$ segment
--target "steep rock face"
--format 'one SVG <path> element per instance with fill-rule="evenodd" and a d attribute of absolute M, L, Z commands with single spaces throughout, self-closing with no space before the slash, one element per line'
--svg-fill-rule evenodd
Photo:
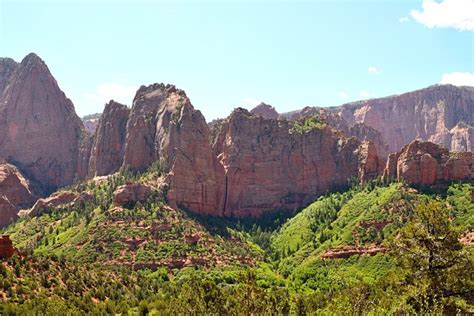
<path fill-rule="evenodd" d="M 416 139 L 433 142 L 452 150 L 474 151 L 472 139 L 474 122 L 474 88 L 466 87 L 457 87 L 448 85 L 434 86 L 416 91 L 407 93 L 397 96 L 375 99 L 347 104 L 335 109 L 351 125 L 358 123 L 363 123 L 378 130 L 389 145 L 390 152 L 397 152 L 405 145 Z"/>
<path fill-rule="evenodd" d="M 2 95 L 14 71 L 18 64 L 17 62 L 10 58 L 0 58 L 0 100 L 2 99 Z"/>
<path fill-rule="evenodd" d="M 212 152 L 209 142 L 209 129 L 204 118 L 200 112 L 194 109 L 185 93 L 172 85 L 155 84 L 147 87 L 142 86 L 136 94 L 128 122 L 125 148 L 124 165 L 129 167 L 133 170 L 144 170 L 156 161 L 160 164 L 162 169 L 167 172 L 166 180 L 169 184 L 168 201 L 172 204 L 199 212 L 215 212 L 218 204 L 219 190 L 216 183 L 215 160 L 212 156 Z"/>
<path fill-rule="evenodd" d="M 34 54 L 30 54 L 16 67 L 9 79 L 0 104 L 0 156 L 15 165 L 30 178 L 42 184 L 46 190 L 51 190 L 63 185 L 71 183 L 76 173 L 75 167 L 77 162 L 79 143 L 83 127 L 81 120 L 77 117 L 72 103 L 59 88 L 44 62 Z"/>
<path fill-rule="evenodd" d="M 0 164 L 0 228 L 7 225 L 17 218 L 18 209 L 31 206 L 35 200 L 35 196 L 32 188 L 30 184 L 17 169 L 17 168 L 12 165 L 3 163 L 5 164 Z"/>
<path fill-rule="evenodd" d="M 414 141 L 407 145 L 397 154 L 390 155 L 384 173 L 384 177 L 400 180 L 404 180 L 410 184 L 421 185 L 431 185 L 442 182 L 461 180 L 474 180 L 474 156 L 471 152 L 451 153 L 446 149 L 434 143 L 428 142 Z"/>
<path fill-rule="evenodd" d="M 84 133 L 79 146 L 77 162 L 76 173 L 78 179 L 86 179 L 89 175 L 89 168 L 92 152 L 93 147 L 95 139 L 95 135 L 89 135 L 86 133 Z M 122 159 L 121 157 L 117 157 L 117 159 Z"/>
<path fill-rule="evenodd" d="M 279 114 L 274 107 L 271 106 L 262 102 L 250 111 L 250 113 L 261 116 L 268 119 L 278 119 L 280 115 Z"/>
<path fill-rule="evenodd" d="M 354 138 L 347 139 L 339 136 L 329 127 L 317 128 L 301 133 L 291 132 L 292 122 L 269 120 L 254 115 L 243 109 L 236 109 L 220 128 L 220 132 L 214 142 L 213 150 L 225 170 L 222 215 L 229 216 L 257 216 L 266 211 L 281 208 L 289 209 L 303 206 L 317 196 L 329 190 L 345 186 L 349 177 L 357 177 L 359 168 L 359 141 Z"/>
<path fill-rule="evenodd" d="M 381 158 L 386 158 L 389 153 L 389 147 L 383 138 L 381 133 L 375 129 L 362 123 L 349 124 L 341 115 L 342 114 L 330 108 L 312 107 L 306 107 L 301 110 L 280 114 L 276 117 L 279 119 L 285 119 L 293 121 L 296 121 L 311 117 L 315 117 L 326 123 L 333 128 L 343 132 L 348 137 L 355 137 L 362 141 L 369 141 L 373 143 L 377 150 L 378 154 Z M 266 118 L 274 118 L 262 114 L 258 114 Z"/>
<path fill-rule="evenodd" d="M 105 107 L 104 111 L 95 134 L 89 165 L 89 173 L 91 177 L 111 174 L 119 170 L 123 162 L 125 148 L 126 128 L 130 112 L 130 109 L 123 105 L 114 101 L 110 101 Z"/>
<path fill-rule="evenodd" d="M 3 195 L 0 195 L 0 228 L 4 227 L 11 223 L 16 219 L 18 218 L 18 211 L 13 204 L 9 201 L 7 197 Z"/>

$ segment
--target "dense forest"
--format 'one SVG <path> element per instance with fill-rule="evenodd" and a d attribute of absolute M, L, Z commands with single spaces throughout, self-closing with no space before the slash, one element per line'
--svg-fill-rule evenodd
<path fill-rule="evenodd" d="M 144 180 L 160 173 L 156 166 L 143 174 L 134 174 L 125 170 L 98 184 L 93 182 L 79 183 L 63 190 L 95 192 L 93 201 L 73 206 L 44 210 L 37 216 L 23 218 L 1 232 L 10 236 L 21 253 L 4 260 L 0 266 L 0 313 L 5 315 L 24 314 L 158 314 L 322 314 L 474 313 L 474 301 L 472 232 L 474 227 L 473 183 L 455 183 L 439 188 L 414 188 L 402 183 L 385 183 L 375 181 L 362 185 L 353 184 L 350 189 L 325 195 L 295 214 L 275 212 L 258 219 L 235 220 L 193 215 L 183 210 L 172 210 L 161 197 L 153 196 L 145 203 L 138 203 L 125 209 L 111 208 L 111 195 L 116 187 L 130 180 Z"/>

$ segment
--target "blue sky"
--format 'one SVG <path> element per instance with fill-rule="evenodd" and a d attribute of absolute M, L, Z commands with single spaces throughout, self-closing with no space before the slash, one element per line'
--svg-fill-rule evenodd
<path fill-rule="evenodd" d="M 30 52 L 35 52 L 45 60 L 60 86 L 73 101 L 80 115 L 101 112 L 106 101 L 111 98 L 130 105 L 135 91 L 141 85 L 157 82 L 172 83 L 185 90 L 196 108 L 200 109 L 208 120 L 226 116 L 237 106 L 250 108 L 261 101 L 274 105 L 280 113 L 308 106 L 332 106 L 351 101 L 400 93 L 443 82 L 474 85 L 474 0 L 360 1 L 56 1 L 21 1 L 0 0 L 0 56 L 11 57 L 18 61 Z"/>

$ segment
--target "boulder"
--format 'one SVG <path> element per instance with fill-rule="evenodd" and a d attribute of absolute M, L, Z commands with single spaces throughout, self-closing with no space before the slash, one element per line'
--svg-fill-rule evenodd
<path fill-rule="evenodd" d="M 7 258 L 13 256 L 13 255 L 16 251 L 16 250 L 13 246 L 13 244 L 8 235 L 3 235 L 1 236 L 0 237 L 0 258 Z"/>

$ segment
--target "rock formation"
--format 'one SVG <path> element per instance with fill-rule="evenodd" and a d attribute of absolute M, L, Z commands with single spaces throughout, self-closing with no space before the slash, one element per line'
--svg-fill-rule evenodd
<path fill-rule="evenodd" d="M 428 140 L 458 151 L 473 151 L 474 89 L 449 86 L 436 86 L 398 96 L 357 102 L 334 108 L 308 108 L 280 115 L 272 106 L 262 103 L 251 111 L 237 109 L 227 118 L 207 124 L 202 114 L 193 107 L 185 92 L 172 85 L 157 84 L 139 87 L 131 108 L 112 101 L 107 104 L 94 133 L 85 133 L 82 122 L 75 113 L 71 102 L 59 88 L 44 62 L 36 55 L 30 54 L 19 64 L 10 59 L 0 59 L 0 157 L 13 164 L 34 183 L 39 183 L 45 193 L 78 180 L 111 174 L 124 167 L 141 172 L 152 166 L 162 174 L 161 180 L 170 205 L 201 213 L 223 216 L 256 216 L 270 210 L 300 208 L 325 192 L 345 186 L 351 176 L 365 182 L 384 173 L 386 178 L 404 179 L 412 184 L 431 184 L 443 181 L 473 179 L 472 153 L 450 153 L 436 145 L 415 141 L 396 154 L 389 155 L 415 139 Z M 0 224 L 9 222 L 19 207 L 30 207 L 34 200 L 29 183 L 18 171 L 18 176 L 2 176 L 0 167 Z M 113 198 L 117 205 L 135 203 L 150 191 L 132 186 L 120 187 Z M 75 202 L 78 197 L 61 195 L 39 200 L 33 211 Z"/>
<path fill-rule="evenodd" d="M 310 202 L 317 196 L 327 191 L 345 186 L 349 177 L 358 177 L 359 159 L 358 149 L 360 142 L 354 138 L 342 137 L 330 127 L 313 128 L 301 133 L 292 131 L 293 122 L 264 119 L 260 116 L 253 115 L 244 109 L 236 109 L 221 126 L 213 145 L 214 156 L 218 158 L 225 171 L 223 185 L 223 198 L 220 215 L 233 216 L 255 216 L 269 210 L 298 208 Z"/>
<path fill-rule="evenodd" d="M 0 58 L 0 100 L 2 99 L 2 95 L 14 71 L 18 64 L 17 62 L 10 58 Z"/>
<path fill-rule="evenodd" d="M 51 210 L 60 206 L 74 206 L 74 203 L 85 203 L 93 200 L 93 196 L 90 192 L 83 192 L 79 194 L 74 192 L 66 191 L 59 191 L 46 198 L 42 198 L 38 199 L 31 209 L 22 210 L 19 212 L 19 216 L 25 216 L 27 215 L 32 216 L 36 216 L 40 214 Z"/>
<path fill-rule="evenodd" d="M 15 68 L 9 77 L 5 90 L 0 101 L 0 157 L 15 165 L 27 176 L 43 185 L 46 191 L 71 183 L 76 173 L 75 167 L 78 155 L 79 144 L 83 128 L 81 120 L 77 117 L 72 103 L 59 88 L 56 81 L 43 61 L 34 54 L 29 54 Z"/>
<path fill-rule="evenodd" d="M 397 152 L 405 145 L 416 139 L 437 143 L 451 150 L 474 151 L 473 133 L 474 117 L 474 87 L 457 87 L 449 85 L 438 85 L 396 96 L 357 102 L 344 105 L 335 109 L 350 125 L 361 123 L 374 128 L 381 133 L 385 142 L 389 144 L 389 152 Z"/>
<path fill-rule="evenodd" d="M 83 121 L 84 128 L 87 133 L 91 135 L 93 135 L 97 129 L 100 119 L 98 118 L 91 118 L 89 119 L 85 119 L 81 120 Z"/>
<path fill-rule="evenodd" d="M 93 142 L 89 165 L 89 173 L 91 177 L 111 174 L 117 171 L 122 166 L 125 148 L 126 128 L 130 111 L 126 106 L 111 100 L 105 107 L 104 111 L 97 128 Z"/>
<path fill-rule="evenodd" d="M 4 227 L 11 223 L 18 218 L 18 211 L 13 204 L 9 201 L 7 197 L 3 195 L 0 195 L 0 228 Z"/>
<path fill-rule="evenodd" d="M 375 129 L 362 123 L 349 124 L 341 115 L 341 114 L 329 108 L 311 107 L 306 107 L 299 111 L 295 111 L 286 113 L 278 114 L 272 106 L 271 108 L 278 115 L 269 115 L 267 108 L 269 106 L 264 104 L 264 106 L 260 105 L 250 111 L 265 118 L 270 118 L 284 120 L 296 121 L 311 117 L 316 117 L 317 119 L 326 123 L 333 128 L 340 131 L 350 138 L 352 136 L 357 138 L 361 141 L 369 141 L 373 143 L 377 149 L 378 154 L 384 159 L 389 153 L 389 147 L 383 138 L 381 133 Z"/>
<path fill-rule="evenodd" d="M 410 184 L 421 185 L 431 185 L 444 182 L 463 180 L 474 180 L 474 155 L 470 152 L 450 152 L 446 149 L 434 143 L 428 142 L 413 141 L 413 142 L 405 146 L 399 153 L 390 155 L 384 173 L 384 177 L 399 180 L 403 180 Z"/>
<path fill-rule="evenodd" d="M 143 86 L 139 89 L 135 97 L 127 127 L 127 132 L 125 148 L 124 165 L 134 170 L 142 171 L 149 167 L 155 161 L 160 164 L 162 169 L 167 171 L 167 180 L 170 184 L 168 195 L 170 203 L 200 212 L 214 211 L 217 207 L 218 203 L 217 199 L 219 195 L 215 177 L 215 163 L 209 143 L 209 129 L 204 118 L 200 112 L 194 109 L 184 92 L 171 85 L 155 84 L 147 87 Z"/>
<path fill-rule="evenodd" d="M 253 114 L 261 116 L 268 119 L 278 119 L 280 115 L 279 114 L 274 107 L 271 106 L 262 102 L 250 111 Z"/>
<path fill-rule="evenodd" d="M 114 205 L 127 207 L 135 205 L 138 202 L 143 203 L 149 198 L 152 193 L 152 188 L 146 185 L 139 183 L 127 183 L 117 188 L 113 194 L 113 201 Z"/>
<path fill-rule="evenodd" d="M 35 196 L 34 191 L 31 185 L 19 171 L 17 168 L 12 165 L 3 163 L 4 164 L 0 164 L 0 228 L 6 226 L 18 217 L 17 214 L 20 208 L 31 206 L 35 200 Z"/>
<path fill-rule="evenodd" d="M 0 236 L 0 258 L 8 258 L 14 255 L 16 251 L 16 250 L 14 247 L 12 242 L 8 235 L 4 235 Z"/>

